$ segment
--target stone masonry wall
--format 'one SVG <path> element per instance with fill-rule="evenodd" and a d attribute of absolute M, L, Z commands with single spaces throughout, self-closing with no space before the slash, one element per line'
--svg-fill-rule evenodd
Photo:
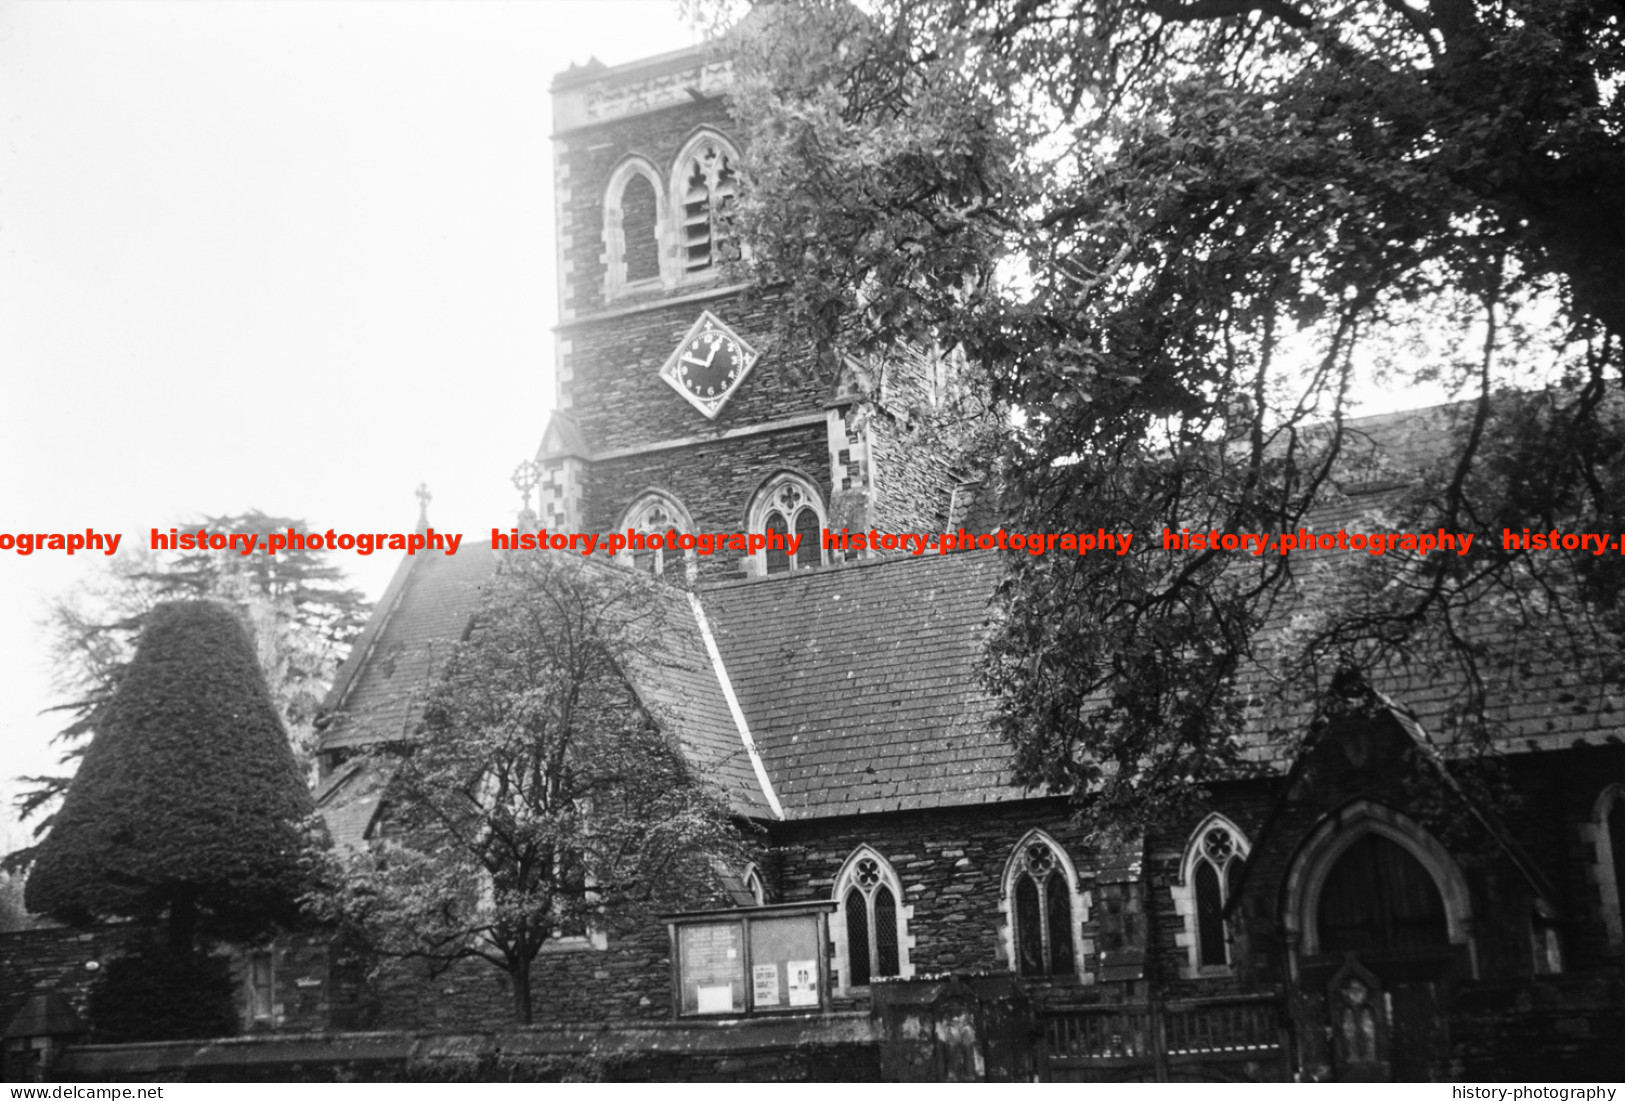
<path fill-rule="evenodd" d="M 906 533 L 931 533 L 945 530 L 953 482 L 954 457 L 933 434 L 895 419 L 877 415 L 870 424 L 874 453 L 872 460 L 876 484 L 872 526 L 883 532 Z"/>
<path fill-rule="evenodd" d="M 585 530 L 613 533 L 625 509 L 640 493 L 652 488 L 668 492 L 688 509 L 697 533 L 744 533 L 748 510 L 762 482 L 783 469 L 802 474 L 827 494 L 826 429 L 820 423 L 800 428 L 683 448 L 650 452 L 594 464 L 592 502 Z M 696 557 L 700 578 L 723 580 L 742 576 L 742 555 L 732 551 Z"/>
<path fill-rule="evenodd" d="M 879 1048 L 867 1017 L 845 1014 L 746 1022 L 732 1028 L 674 1024 L 604 1029 L 596 1026 L 505 1028 L 426 1035 L 400 1032 L 259 1035 L 215 1041 L 69 1048 L 50 1080 L 72 1082 L 430 1082 L 437 1083 L 600 1081 L 695 1082 L 877 1081 L 880 1075 Z"/>
<path fill-rule="evenodd" d="M 604 239 L 605 188 L 615 167 L 629 156 L 644 157 L 662 176 L 662 188 L 669 194 L 671 173 L 680 148 L 704 125 L 727 133 L 732 124 L 722 100 L 710 98 L 556 135 L 555 148 L 561 203 L 559 208 L 563 299 L 559 367 L 565 390 L 561 407 L 574 412 L 591 447 L 602 450 L 696 435 L 714 435 L 736 426 L 820 411 L 828 382 L 816 379 L 806 351 L 773 345 L 777 306 L 770 295 L 749 303 L 737 295 L 682 302 L 661 309 L 659 303 L 716 290 L 733 277 L 727 271 L 606 302 L 604 296 L 607 249 Z M 752 374 L 714 421 L 709 421 L 658 377 L 658 370 L 703 309 L 709 309 L 757 350 L 759 357 Z"/>
<path fill-rule="evenodd" d="M 600 452 L 671 440 L 718 437 L 732 429 L 803 415 L 821 415 L 828 382 L 818 377 L 809 352 L 774 341 L 777 307 L 770 297 L 755 301 L 736 296 L 703 301 L 683 302 L 604 319 L 592 319 L 562 327 L 561 368 L 569 382 L 560 407 L 573 413 L 589 446 Z M 752 369 L 716 417 L 709 420 L 660 376 L 660 369 L 701 314 L 707 309 L 755 349 L 758 357 Z"/>
<path fill-rule="evenodd" d="M 534 961 L 531 980 L 534 1020 L 537 1024 L 585 1021 L 619 1023 L 668 1020 L 671 1016 L 672 979 L 668 937 L 664 925 L 653 921 L 647 927 L 624 934 L 607 933 L 602 947 L 575 942 L 545 949 Z M 517 1021 L 508 974 L 481 960 L 464 960 L 437 972 L 421 962 L 390 961 L 375 970 L 371 985 L 377 1003 L 377 1027 L 444 1031 L 504 1027 Z"/>
<path fill-rule="evenodd" d="M 1076 867 L 1084 892 L 1092 889 L 1096 860 L 1062 800 L 1034 800 L 1001 805 L 785 823 L 774 831 L 779 846 L 768 866 L 775 901 L 792 902 L 831 898 L 841 867 L 859 845 L 867 844 L 892 864 L 902 887 L 901 905 L 908 908 L 909 961 L 915 975 L 1010 971 L 1002 881 L 1016 845 L 1031 829 L 1042 829 L 1064 848 Z M 1123 996 L 1126 990 L 1114 984 L 1110 989 L 1074 977 L 1024 981 L 1041 1002 L 1094 1001 Z M 1088 949 L 1100 932 L 1097 913 L 1072 915 L 1080 926 L 1085 953 L 1081 968 L 1090 975 L 1097 966 Z"/>
<path fill-rule="evenodd" d="M 108 963 L 122 955 L 145 934 L 145 927 L 134 925 L 108 925 L 87 931 L 58 927 L 0 934 L 0 1031 L 5 1027 L 34 994 L 60 993 L 83 1015 L 88 991 Z"/>

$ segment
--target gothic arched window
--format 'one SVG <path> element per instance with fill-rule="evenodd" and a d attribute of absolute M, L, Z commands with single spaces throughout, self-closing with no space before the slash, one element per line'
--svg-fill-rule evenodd
<path fill-rule="evenodd" d="M 725 213 L 737 190 L 736 168 L 738 155 L 725 141 L 713 133 L 702 133 L 690 141 L 678 158 L 673 175 L 674 208 L 678 211 L 678 249 L 680 278 L 708 275 L 723 257 Z"/>
<path fill-rule="evenodd" d="M 906 934 L 907 909 L 903 904 L 900 884 L 890 864 L 876 852 L 864 845 L 850 856 L 837 879 L 834 894 L 839 907 L 832 930 L 841 985 L 847 989 L 868 985 L 873 979 L 911 975 L 908 959 L 909 939 Z"/>
<path fill-rule="evenodd" d="M 748 523 L 749 531 L 768 536 L 768 547 L 757 554 L 758 572 L 768 575 L 820 566 L 824 561 L 822 534 L 825 522 L 822 503 L 810 481 L 795 475 L 780 474 L 764 485 L 753 502 Z M 795 554 L 790 554 L 791 538 L 795 538 Z"/>
<path fill-rule="evenodd" d="M 744 888 L 750 895 L 758 906 L 765 905 L 767 896 L 766 886 L 756 865 L 752 863 L 746 868 L 742 878 Z"/>
<path fill-rule="evenodd" d="M 1596 801 L 1592 820 L 1584 829 L 1594 854 L 1591 871 L 1602 905 L 1602 916 L 1609 943 L 1616 945 L 1625 943 L 1625 787 L 1615 784 L 1604 789 Z"/>
<path fill-rule="evenodd" d="M 693 552 L 684 552 L 677 546 L 674 536 L 691 533 L 691 522 L 686 511 L 674 498 L 662 493 L 651 491 L 639 498 L 627 511 L 616 531 L 631 534 L 636 537 L 633 544 L 616 556 L 619 560 L 643 572 L 658 576 L 665 574 L 678 575 L 678 563 L 692 564 Z"/>
<path fill-rule="evenodd" d="M 621 195 L 621 208 L 624 239 L 624 281 L 628 284 L 660 277 L 657 196 L 654 185 L 643 175 L 634 175 L 627 183 Z"/>
<path fill-rule="evenodd" d="M 612 174 L 605 195 L 606 297 L 612 297 L 621 292 L 659 285 L 662 275 L 661 261 L 664 215 L 658 176 L 649 164 L 633 158 L 625 162 Z"/>
<path fill-rule="evenodd" d="M 1173 889 L 1176 910 L 1185 919 L 1185 934 L 1181 941 L 1188 947 L 1188 976 L 1225 968 L 1231 963 L 1229 930 L 1225 918 L 1249 846 L 1245 836 L 1227 818 L 1214 814 L 1204 820 L 1190 838 L 1182 864 L 1180 880 Z"/>
<path fill-rule="evenodd" d="M 1006 873 L 1006 898 L 1009 909 L 1012 957 L 1017 973 L 1026 976 L 1076 975 L 1078 965 L 1077 932 L 1080 916 L 1074 913 L 1075 879 L 1069 860 L 1057 844 L 1037 830 L 1018 845 Z"/>

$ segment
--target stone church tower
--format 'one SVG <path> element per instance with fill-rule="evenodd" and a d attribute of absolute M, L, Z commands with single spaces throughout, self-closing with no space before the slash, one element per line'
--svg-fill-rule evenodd
<path fill-rule="evenodd" d="M 811 348 L 790 346 L 774 337 L 776 307 L 772 296 L 750 298 L 729 260 L 738 253 L 728 238 L 726 213 L 738 186 L 739 150 L 725 99 L 732 66 L 701 48 L 690 48 L 613 68 L 594 61 L 564 73 L 553 83 L 557 204 L 559 313 L 555 407 L 534 462 L 521 467 L 515 482 L 526 496 L 536 492 L 534 523 L 551 532 L 569 532 L 800 533 L 799 550 L 695 556 L 665 548 L 636 556 L 645 569 L 718 579 L 790 571 L 831 564 L 818 536 L 823 527 L 909 532 L 943 530 L 970 494 L 946 454 L 903 444 L 916 412 L 941 402 L 950 360 L 910 352 L 882 365 L 848 361 L 838 381 L 815 369 Z"/>

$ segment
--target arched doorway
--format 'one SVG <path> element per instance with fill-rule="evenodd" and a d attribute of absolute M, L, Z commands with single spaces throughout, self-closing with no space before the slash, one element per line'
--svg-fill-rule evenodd
<path fill-rule="evenodd" d="M 1360 837 L 1336 858 L 1322 885 L 1317 914 L 1320 952 L 1326 954 L 1421 951 L 1448 947 L 1450 941 L 1444 900 L 1429 872 L 1411 852 L 1386 836 L 1372 832 Z"/>
<path fill-rule="evenodd" d="M 1475 973 L 1470 892 L 1460 867 L 1439 841 L 1406 815 L 1371 800 L 1355 800 L 1324 816 L 1298 845 L 1283 886 L 1283 923 L 1288 935 L 1291 976 L 1301 993 L 1305 1016 L 1299 1023 L 1305 1071 L 1353 1081 L 1376 1075 L 1404 1081 L 1424 1079 L 1447 1041 L 1443 1023 L 1452 983 Z M 1359 1039 L 1362 1022 L 1372 1037 L 1363 1047 L 1349 1038 Z"/>

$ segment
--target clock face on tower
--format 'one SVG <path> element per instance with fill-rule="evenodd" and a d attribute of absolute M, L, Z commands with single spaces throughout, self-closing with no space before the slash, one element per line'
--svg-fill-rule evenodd
<path fill-rule="evenodd" d="M 708 418 L 714 418 L 752 367 L 757 357 L 755 351 L 736 334 L 708 311 L 704 311 L 680 342 L 661 370 L 661 376 Z"/>

